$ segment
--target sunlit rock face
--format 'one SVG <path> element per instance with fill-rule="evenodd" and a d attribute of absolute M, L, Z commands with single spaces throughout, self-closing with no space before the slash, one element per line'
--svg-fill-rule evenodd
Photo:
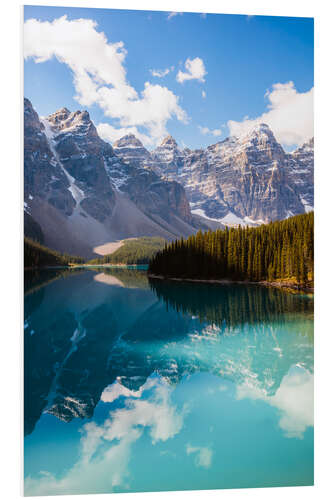
<path fill-rule="evenodd" d="M 162 175 L 170 179 L 178 180 L 183 168 L 186 155 L 186 152 L 180 150 L 177 143 L 173 137 L 169 135 L 162 142 L 152 153 L 152 159 L 155 169 Z"/>
<path fill-rule="evenodd" d="M 240 137 L 230 137 L 206 148 L 192 151 L 187 148 L 181 150 L 172 136 L 166 137 L 158 147 L 149 153 L 134 136 L 127 136 L 117 142 L 121 145 L 117 153 L 124 159 L 135 158 L 136 164 L 150 168 L 166 179 L 179 182 L 183 185 L 193 213 L 197 215 L 218 221 L 223 224 L 232 224 L 259 223 L 282 219 L 294 215 L 310 211 L 313 207 L 313 139 L 292 153 L 286 153 L 282 147 L 276 140 L 272 131 L 266 124 L 258 124 L 251 132 Z"/>
<path fill-rule="evenodd" d="M 313 206 L 313 181 L 311 171 L 313 172 L 313 142 L 309 143 L 308 147 L 289 154 L 284 151 L 267 125 L 261 123 L 248 134 L 239 138 L 231 137 L 207 148 L 186 154 L 183 168 L 179 177 L 184 186 L 194 212 L 215 219 L 219 219 L 222 223 L 263 222 L 282 219 L 294 215 L 306 212 L 305 203 L 309 208 Z M 299 188 L 302 181 L 302 189 Z"/>
<path fill-rule="evenodd" d="M 141 164 L 146 160 L 150 160 L 150 154 L 148 150 L 144 147 L 140 140 L 136 138 L 134 134 L 128 134 L 123 137 L 115 142 L 113 146 L 115 153 L 123 159 L 127 163 L 133 163 L 138 162 Z"/>
<path fill-rule="evenodd" d="M 312 210 L 314 205 L 314 191 L 313 187 L 314 183 L 314 140 L 313 138 L 288 156 L 288 182 L 293 185 L 294 185 L 306 212 Z"/>

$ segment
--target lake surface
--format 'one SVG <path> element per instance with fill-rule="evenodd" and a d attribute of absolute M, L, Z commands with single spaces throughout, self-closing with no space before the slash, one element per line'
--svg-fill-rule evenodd
<path fill-rule="evenodd" d="M 148 281 L 144 270 L 104 269 L 28 272 L 25 281 L 25 419 L 25 495 L 47 495 L 121 492 L 313 485 L 313 299 L 309 296 L 256 286 L 191 284 L 178 282 Z"/>

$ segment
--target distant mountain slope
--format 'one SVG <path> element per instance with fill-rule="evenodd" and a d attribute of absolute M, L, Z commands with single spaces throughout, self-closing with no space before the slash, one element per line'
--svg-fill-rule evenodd
<path fill-rule="evenodd" d="M 169 239 L 195 232 L 199 222 L 191 213 L 184 189 L 178 182 L 165 180 L 152 170 L 143 168 L 135 162 L 127 163 L 117 156 L 112 147 L 99 137 L 87 111 L 70 112 L 67 108 L 63 108 L 45 118 L 40 119 L 29 100 L 24 99 L 24 167 L 25 211 L 38 225 L 43 233 L 46 245 L 60 251 L 90 257 L 94 256 L 93 248 L 108 242 L 124 238 L 143 236 L 158 236 Z"/>
<path fill-rule="evenodd" d="M 27 214 L 25 228 L 27 235 L 37 239 L 43 238 L 46 245 L 59 251 L 91 258 L 95 256 L 93 249 L 106 243 L 133 237 L 156 236 L 169 240 L 195 233 L 199 228 L 216 230 L 224 225 L 256 224 L 284 218 L 309 211 L 313 208 L 313 139 L 292 153 L 285 152 L 267 125 L 261 123 L 248 134 L 238 138 L 231 137 L 207 148 L 193 151 L 186 149 L 181 150 L 171 136 L 166 137 L 156 149 L 149 152 L 134 135 L 124 136 L 112 146 L 101 139 L 87 111 L 70 111 L 64 107 L 45 118 L 39 117 L 29 100 L 24 99 L 24 207 Z"/>

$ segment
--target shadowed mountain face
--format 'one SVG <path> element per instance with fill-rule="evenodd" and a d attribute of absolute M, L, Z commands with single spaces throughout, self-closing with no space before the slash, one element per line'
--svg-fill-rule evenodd
<path fill-rule="evenodd" d="M 313 300 L 307 296 L 293 295 L 281 291 L 251 286 L 220 286 L 168 283 L 153 281 L 149 285 L 144 273 L 137 271 L 116 271 L 99 269 L 94 271 L 73 272 L 62 275 L 56 272 L 53 281 L 49 271 L 33 277 L 34 286 L 25 297 L 25 433 L 30 434 L 43 413 L 49 413 L 66 422 L 76 418 L 91 418 L 105 388 L 117 381 L 126 389 L 138 391 L 155 371 L 169 384 L 177 384 L 188 374 L 207 372 L 239 384 L 252 381 L 257 389 L 268 395 L 274 395 L 291 366 L 298 364 L 311 372 L 313 368 Z"/>
<path fill-rule="evenodd" d="M 188 149 L 180 150 L 175 140 L 170 135 L 150 154 L 133 135 L 122 138 L 116 144 L 121 144 L 116 153 L 126 161 L 130 161 L 135 158 L 135 163 L 148 166 L 166 179 L 180 182 L 184 187 L 191 205 L 192 213 L 228 224 L 263 222 L 281 219 L 311 210 L 314 204 L 313 195 L 313 139 L 292 153 L 286 153 L 277 141 L 269 127 L 264 124 L 259 124 L 249 133 L 241 137 L 230 137 L 207 148 L 193 151 Z"/>
<path fill-rule="evenodd" d="M 25 210 L 28 216 L 26 227 L 30 233 L 36 226 L 41 230 L 45 244 L 57 250 L 89 257 L 93 255 L 93 248 L 104 243 L 120 239 L 137 236 L 161 236 L 168 239 L 190 234 L 195 231 L 194 222 L 183 186 L 175 181 L 169 182 L 150 169 L 143 168 L 132 158 L 130 163 L 124 161 L 116 154 L 111 145 L 101 139 L 87 111 L 70 112 L 66 107 L 59 110 L 45 118 L 39 117 L 29 100 L 24 99 L 24 168 Z"/>

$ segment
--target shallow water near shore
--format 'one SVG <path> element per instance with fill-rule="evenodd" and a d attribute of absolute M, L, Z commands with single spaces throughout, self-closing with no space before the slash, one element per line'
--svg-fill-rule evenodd
<path fill-rule="evenodd" d="M 148 280 L 146 272 L 136 269 L 97 269 L 48 270 L 26 274 L 24 339 L 25 345 L 25 442 L 24 457 L 25 495 L 49 495 L 70 494 L 309 485 L 313 484 L 313 300 L 311 296 L 251 285 L 187 283 Z"/>

